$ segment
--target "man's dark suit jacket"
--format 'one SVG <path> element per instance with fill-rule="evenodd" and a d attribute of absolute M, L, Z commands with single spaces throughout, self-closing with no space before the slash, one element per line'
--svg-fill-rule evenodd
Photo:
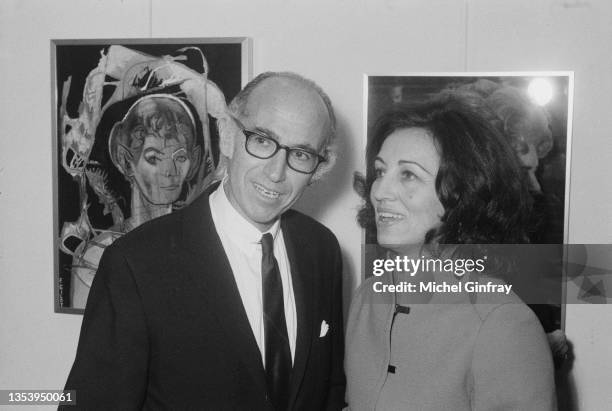
<path fill-rule="evenodd" d="M 273 410 L 266 396 L 265 374 L 260 352 L 250 327 L 231 268 L 212 220 L 209 204 L 209 190 L 184 209 L 152 221 L 125 235 L 108 248 L 103 255 L 88 298 L 75 361 L 66 384 L 66 389 L 76 390 L 77 409 L 151 409 Z M 341 409 L 344 403 L 343 339 L 341 277 L 341 256 L 336 238 L 329 230 L 309 217 L 294 211 L 288 211 L 280 219 L 290 262 L 297 314 L 297 334 L 295 358 L 291 379 L 289 410 Z M 323 320 L 330 326 L 326 336 L 320 336 Z"/>

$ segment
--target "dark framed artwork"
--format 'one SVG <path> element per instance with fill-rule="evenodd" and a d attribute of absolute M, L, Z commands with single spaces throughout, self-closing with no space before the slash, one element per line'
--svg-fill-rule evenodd
<path fill-rule="evenodd" d="M 55 312 L 82 313 L 101 255 L 105 248 L 122 235 L 145 222 L 185 206 L 214 179 L 219 157 L 217 121 L 229 115 L 227 104 L 251 78 L 251 40 L 246 38 L 202 38 L 192 39 L 51 40 L 54 213 L 54 254 Z"/>
<path fill-rule="evenodd" d="M 568 240 L 569 170 L 570 159 L 573 80 L 573 72 L 505 72 L 479 73 L 418 73 L 403 75 L 366 75 L 364 79 L 365 101 L 364 111 L 366 143 L 371 141 L 378 120 L 385 113 L 402 109 L 406 105 L 425 100 L 440 92 L 456 92 L 468 98 L 485 112 L 486 116 L 509 142 L 523 167 L 533 202 L 531 225 L 529 229 L 529 247 L 520 246 L 522 255 L 531 265 L 523 271 L 535 270 L 552 272 L 551 276 L 555 278 L 550 288 L 534 297 L 517 292 L 535 311 L 547 332 L 564 327 L 564 308 L 565 282 L 563 278 L 563 246 Z M 375 229 L 365 229 L 364 244 L 377 244 Z M 531 288 L 532 283 L 528 283 L 524 289 Z M 366 277 L 372 274 L 364 269 Z M 368 257 L 364 256 L 364 268 Z M 554 265 L 546 263 L 555 260 Z"/>

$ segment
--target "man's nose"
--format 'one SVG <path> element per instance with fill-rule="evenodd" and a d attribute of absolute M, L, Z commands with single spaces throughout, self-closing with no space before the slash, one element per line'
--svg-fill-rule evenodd
<path fill-rule="evenodd" d="M 284 181 L 287 172 L 286 153 L 285 149 L 281 149 L 272 157 L 266 160 L 266 164 L 264 167 L 264 171 L 265 173 L 271 181 L 276 182 Z"/>

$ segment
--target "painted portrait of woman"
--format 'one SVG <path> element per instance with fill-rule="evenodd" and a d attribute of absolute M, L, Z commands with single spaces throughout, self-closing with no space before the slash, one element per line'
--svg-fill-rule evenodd
<path fill-rule="evenodd" d="M 80 312 L 84 307 L 103 250 L 124 234 L 149 221 L 177 210 L 188 204 L 216 178 L 219 155 L 217 121 L 228 115 L 227 100 L 237 93 L 247 76 L 245 39 L 223 42 L 202 40 L 191 42 L 166 43 L 110 44 L 99 41 L 84 42 L 56 41 L 55 50 L 57 85 L 57 207 L 56 310 L 63 312 Z"/>
<path fill-rule="evenodd" d="M 129 218 L 121 219 L 89 241 L 84 241 L 77 249 L 74 256 L 71 282 L 71 300 L 74 308 L 84 308 L 100 257 L 105 248 L 122 235 L 150 220 L 172 212 L 173 206 L 180 198 L 186 183 L 190 182 L 195 176 L 200 164 L 202 147 L 196 143 L 196 124 L 193 115 L 187 105 L 180 99 L 171 95 L 153 94 L 140 98 L 131 106 L 123 120 L 113 125 L 108 142 L 108 151 L 114 165 L 129 183 L 131 189 L 129 202 L 130 208 Z"/>

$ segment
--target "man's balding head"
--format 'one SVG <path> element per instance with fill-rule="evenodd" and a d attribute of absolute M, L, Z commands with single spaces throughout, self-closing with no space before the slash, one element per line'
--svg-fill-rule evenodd
<path fill-rule="evenodd" d="M 326 162 L 320 164 L 313 176 L 312 181 L 318 180 L 332 168 L 335 163 L 336 155 L 334 144 L 336 135 L 336 120 L 332 104 L 327 94 L 313 81 L 293 72 L 266 72 L 259 75 L 248 83 L 233 99 L 229 107 L 230 112 L 239 120 L 249 116 L 249 107 L 252 111 L 253 104 L 248 104 L 255 90 L 259 89 L 258 93 L 266 91 L 269 95 L 278 99 L 284 97 L 293 96 L 298 103 L 303 106 L 309 103 L 322 104 L 326 113 L 326 126 L 323 130 L 324 136 L 320 154 L 326 158 Z M 221 133 L 221 150 L 224 155 L 224 146 L 233 147 L 233 136 L 226 133 L 223 126 Z"/>
<path fill-rule="evenodd" d="M 225 185 L 225 191 L 232 205 L 248 220 L 263 231 L 275 221 L 297 201 L 307 185 L 330 168 L 334 161 L 331 145 L 335 134 L 335 119 L 329 98 L 316 84 L 294 73 L 264 73 L 253 80 L 237 95 L 229 107 L 235 121 L 230 120 L 220 128 L 221 152 L 226 157 L 228 178 Z M 300 167 L 318 156 L 325 158 L 313 172 L 311 167 Z M 258 150 L 262 147 L 270 147 L 270 157 L 258 155 L 253 149 Z"/>

